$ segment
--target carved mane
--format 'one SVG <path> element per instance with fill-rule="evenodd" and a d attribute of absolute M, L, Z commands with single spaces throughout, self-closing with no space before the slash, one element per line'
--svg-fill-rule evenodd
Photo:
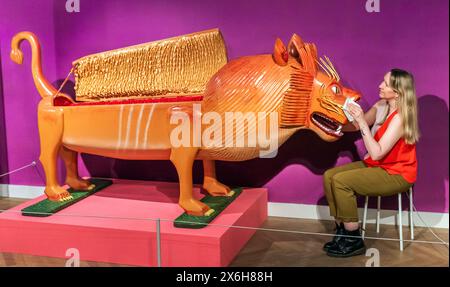
<path fill-rule="evenodd" d="M 281 113 L 280 127 L 286 128 L 304 126 L 307 120 L 308 111 L 311 103 L 311 96 L 314 78 L 317 72 L 317 50 L 315 45 L 309 43 L 305 44 L 299 39 L 301 47 L 296 47 L 298 50 L 298 58 L 301 63 L 301 69 L 291 65 L 292 70 L 289 89 L 284 94 Z"/>

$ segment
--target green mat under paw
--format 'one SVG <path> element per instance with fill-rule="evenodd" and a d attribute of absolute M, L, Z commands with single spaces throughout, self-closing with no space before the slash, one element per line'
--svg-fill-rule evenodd
<path fill-rule="evenodd" d="M 214 210 L 212 214 L 208 216 L 194 216 L 184 213 L 177 218 L 174 222 L 174 227 L 184 228 L 188 228 L 197 229 L 202 228 L 206 226 L 241 194 L 243 189 L 241 187 L 232 189 L 235 193 L 231 196 L 215 196 L 207 195 L 200 200 Z"/>
<path fill-rule="evenodd" d="M 89 191 L 77 190 L 70 188 L 68 190 L 71 194 L 73 198 L 70 200 L 61 202 L 51 201 L 49 199 L 45 199 L 39 202 L 27 207 L 22 210 L 22 215 L 26 216 L 45 217 L 49 216 L 83 199 L 112 184 L 112 181 L 103 179 L 92 178 L 87 180 L 96 186 L 94 189 Z"/>

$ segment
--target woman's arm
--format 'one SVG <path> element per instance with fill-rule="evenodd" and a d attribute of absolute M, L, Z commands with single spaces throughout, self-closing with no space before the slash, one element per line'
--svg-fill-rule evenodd
<path fill-rule="evenodd" d="M 378 102 L 370 108 L 364 115 L 365 120 L 369 126 L 372 126 L 375 122 L 376 118 L 377 108 L 379 102 Z M 341 128 L 343 132 L 356 131 L 360 130 L 360 128 L 355 119 L 353 122 L 349 122 Z"/>
<path fill-rule="evenodd" d="M 385 157 L 386 155 L 392 148 L 398 140 L 402 137 L 403 133 L 400 115 L 395 115 L 389 125 L 386 131 L 379 141 L 378 143 L 372 135 L 369 128 L 368 124 L 365 120 L 362 109 L 359 107 L 354 105 L 350 105 L 348 110 L 358 124 L 363 138 L 364 143 L 370 157 L 374 160 L 379 160 Z"/>

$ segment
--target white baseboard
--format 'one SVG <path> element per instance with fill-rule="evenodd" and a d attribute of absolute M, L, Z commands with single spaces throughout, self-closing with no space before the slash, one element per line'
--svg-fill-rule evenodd
<path fill-rule="evenodd" d="M 268 215 L 271 216 L 308 219 L 323 220 L 333 220 L 333 218 L 329 216 L 329 210 L 327 206 L 302 204 L 282 203 L 277 203 L 269 202 L 268 207 Z M 40 186 L 16 185 L 0 184 L 0 196 L 16 198 L 34 198 L 44 194 L 44 187 Z M 425 221 L 425 223 L 419 218 L 418 214 L 414 213 L 414 225 L 424 227 L 428 226 L 436 228 L 449 228 L 449 213 L 419 212 L 420 217 Z M 398 212 L 394 210 L 381 210 L 380 224 L 396 225 L 397 217 Z M 375 223 L 376 213 L 376 209 L 368 209 L 367 223 Z M 402 216 L 402 220 L 405 225 L 407 225 L 409 220 L 408 211 L 403 211 Z M 362 218 L 363 210 L 359 208 L 360 218 Z"/>
<path fill-rule="evenodd" d="M 6 197 L 17 198 L 22 198 L 29 199 L 37 197 L 44 194 L 44 187 L 42 186 L 17 185 L 9 184 L 0 184 L 0 196 Z"/>
<path fill-rule="evenodd" d="M 269 216 L 273 216 L 295 218 L 325 220 L 334 220 L 329 214 L 329 206 L 300 204 L 282 203 L 275 203 L 269 202 L 268 207 L 268 212 Z M 414 211 L 413 220 L 415 226 L 425 227 L 427 226 L 437 228 L 449 228 L 449 213 L 443 213 L 425 212 L 419 211 L 418 214 Z M 384 210 L 382 209 L 380 213 L 380 224 L 395 225 L 397 221 L 398 211 L 394 210 Z M 368 208 L 367 221 L 368 224 L 375 223 L 376 217 L 376 209 Z M 409 216 L 408 211 L 402 211 L 402 221 L 404 225 L 409 224 Z M 363 208 L 359 208 L 359 218 L 362 219 L 363 215 Z M 421 218 L 425 221 L 426 222 L 422 222 Z"/>

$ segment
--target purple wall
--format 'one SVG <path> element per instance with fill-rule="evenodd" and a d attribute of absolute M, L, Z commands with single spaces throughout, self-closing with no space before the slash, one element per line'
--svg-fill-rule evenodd
<path fill-rule="evenodd" d="M 418 148 L 419 171 L 415 200 L 417 208 L 424 211 L 448 212 L 448 107 L 449 97 L 448 70 L 448 0 L 381 0 L 381 13 L 366 13 L 364 1 L 347 0 L 237 1 L 131 1 L 81 0 L 81 13 L 66 13 L 64 0 L 2 1 L 0 8 L 0 36 L 9 169 L 27 164 L 38 157 L 39 151 L 36 121 L 36 105 L 39 99 L 29 72 L 29 57 L 28 48 L 23 68 L 12 64 L 8 57 L 10 37 L 17 31 L 29 29 L 39 35 L 44 53 L 44 70 L 50 81 L 57 82 L 65 78 L 73 60 L 88 54 L 217 27 L 223 32 L 230 59 L 246 55 L 271 53 L 275 38 L 279 37 L 287 43 L 292 33 L 298 33 L 305 41 L 317 43 L 320 55 L 327 54 L 338 69 L 345 83 L 364 94 L 363 106 L 367 108 L 377 100 L 379 83 L 390 68 L 398 67 L 411 71 L 416 77 L 422 135 Z M 259 159 L 241 163 L 218 163 L 219 178 L 229 185 L 266 186 L 270 188 L 269 201 L 314 204 L 324 204 L 321 175 L 328 168 L 357 159 L 364 154 L 364 148 L 357 134 L 349 134 L 336 143 L 325 143 L 309 131 L 301 131 L 284 144 L 275 159 Z M 157 161 L 123 161 L 83 155 L 82 174 L 141 179 L 176 180 L 176 173 L 169 162 Z M 10 177 L 8 182 L 18 184 L 43 184 L 36 173 L 31 170 Z M 201 182 L 201 164 L 196 164 L 195 181 Z M 385 204 L 384 208 L 393 208 L 394 204 Z M 71 89 L 70 82 L 66 92 L 73 93 Z"/>
<path fill-rule="evenodd" d="M 6 128 L 4 110 L 3 96 L 2 75 L 2 70 L 0 69 L 0 175 L 6 173 L 8 170 L 8 153 L 6 141 Z M 0 66 L 1 68 L 1 56 L 0 58 Z"/>
<path fill-rule="evenodd" d="M 40 36 L 40 40 L 43 47 L 42 56 L 45 63 L 44 72 L 49 79 L 56 79 L 53 7 L 53 0 L 29 0 L 25 1 L 9 0 L 0 0 L 0 54 L 1 72 L 0 95 L 4 104 L 4 114 L 6 131 L 0 129 L 0 137 L 6 135 L 6 138 L 0 139 L 0 148 L 6 144 L 7 148 L 7 155 L 1 157 L 3 167 L 7 167 L 11 170 L 28 164 L 39 157 L 39 137 L 36 117 L 37 105 L 41 98 L 35 88 L 30 70 L 31 55 L 28 43 L 23 43 L 24 53 L 24 65 L 20 66 L 13 63 L 9 58 L 10 42 L 15 33 L 26 30 L 31 31 Z M 0 179 L 0 183 L 8 182 L 16 184 L 42 184 L 35 170 L 31 168 L 5 178 Z M 4 159 L 7 159 L 7 163 L 3 163 Z M 0 107 L 0 117 L 2 112 Z"/>

